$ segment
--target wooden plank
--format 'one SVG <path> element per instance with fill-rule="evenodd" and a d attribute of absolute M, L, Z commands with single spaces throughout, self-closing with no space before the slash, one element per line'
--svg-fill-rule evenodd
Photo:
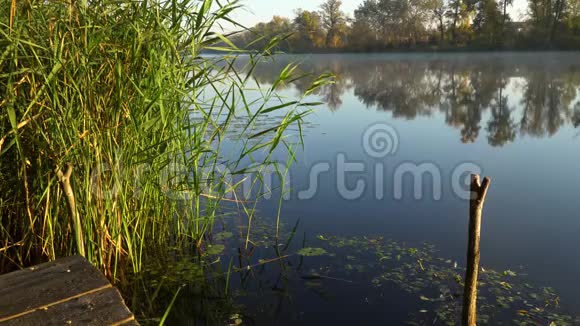
<path fill-rule="evenodd" d="M 72 256 L 30 268 L 0 276 L 0 322 L 8 320 L 40 308 L 58 304 L 67 300 L 103 290 L 112 286 L 103 275 L 83 258 L 79 256 Z"/>
<path fill-rule="evenodd" d="M 15 325 L 118 325 L 129 325 L 130 322 L 136 323 L 132 314 L 124 304 L 122 298 L 117 290 L 111 287 L 103 290 L 82 296 L 44 309 L 40 309 L 15 319 L 0 324 L 10 326 Z"/>

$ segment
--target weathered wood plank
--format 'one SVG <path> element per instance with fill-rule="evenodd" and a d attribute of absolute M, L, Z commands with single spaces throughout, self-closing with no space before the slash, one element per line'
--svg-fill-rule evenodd
<path fill-rule="evenodd" d="M 124 304 L 122 298 L 117 290 L 111 287 L 100 291 L 79 297 L 44 309 L 40 309 L 15 319 L 0 324 L 5 325 L 69 325 L 129 325 L 130 322 L 136 323 L 132 314 Z"/>
<path fill-rule="evenodd" d="M 61 303 L 75 297 L 79 297 L 93 292 L 97 292 L 112 286 L 103 275 L 83 258 L 79 256 L 73 256 L 0 276 L 0 322 L 5 321 L 18 315 L 29 313 L 33 310 Z"/>

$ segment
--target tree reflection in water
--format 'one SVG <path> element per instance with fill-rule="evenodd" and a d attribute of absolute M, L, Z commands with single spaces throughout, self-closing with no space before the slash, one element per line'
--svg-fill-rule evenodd
<path fill-rule="evenodd" d="M 575 53 L 565 54 L 482 54 L 454 54 L 432 55 L 419 54 L 373 55 L 313 55 L 306 58 L 297 56 L 283 56 L 273 63 L 264 64 L 255 71 L 255 78 L 262 83 L 273 83 L 274 71 L 291 61 L 302 61 L 300 73 L 307 73 L 316 76 L 324 71 L 336 74 L 336 82 L 320 88 L 316 94 L 333 112 L 342 108 L 344 97 L 351 93 L 368 108 L 391 112 L 394 118 L 413 119 L 423 116 L 430 116 L 438 113 L 444 115 L 446 124 L 460 130 L 460 140 L 465 143 L 475 142 L 484 132 L 491 146 L 502 146 L 515 140 L 517 134 L 538 137 L 552 136 L 565 124 L 580 125 L 580 103 L 579 99 L 580 75 L 580 64 Z M 306 78 L 282 87 L 304 93 L 311 81 Z"/>

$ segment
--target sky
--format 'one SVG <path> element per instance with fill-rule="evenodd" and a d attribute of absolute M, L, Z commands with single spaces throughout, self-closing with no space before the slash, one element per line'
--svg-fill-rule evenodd
<path fill-rule="evenodd" d="M 241 3 L 245 6 L 232 16 L 246 27 L 251 27 L 260 22 L 267 22 L 275 15 L 288 17 L 292 17 L 296 9 L 301 8 L 305 10 L 318 10 L 324 0 L 242 0 Z M 527 4 L 526 0 L 515 0 L 514 5 L 509 12 L 513 20 L 520 20 L 522 15 L 526 12 Z M 364 0 L 343 0 L 343 11 L 352 17 L 354 11 Z"/>

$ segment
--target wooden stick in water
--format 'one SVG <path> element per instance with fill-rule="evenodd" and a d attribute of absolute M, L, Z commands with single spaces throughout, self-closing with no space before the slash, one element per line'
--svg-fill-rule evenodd
<path fill-rule="evenodd" d="M 466 270 L 464 290 L 462 318 L 462 325 L 467 326 L 476 326 L 477 307 L 476 303 L 477 297 L 477 283 L 480 258 L 480 244 L 481 230 L 482 212 L 484 203 L 491 180 L 486 177 L 481 184 L 479 175 L 471 175 L 471 182 L 470 215 L 468 234 L 467 265 Z"/>

